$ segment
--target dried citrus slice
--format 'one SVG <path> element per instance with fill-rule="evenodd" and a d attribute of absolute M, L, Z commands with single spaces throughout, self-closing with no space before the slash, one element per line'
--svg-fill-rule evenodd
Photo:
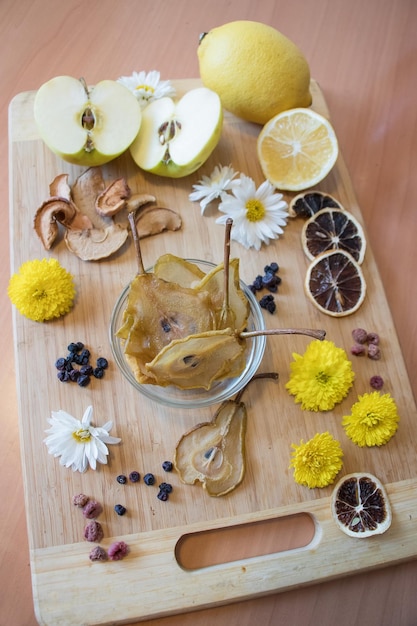
<path fill-rule="evenodd" d="M 365 254 L 366 244 L 364 232 L 361 225 L 352 214 L 347 211 L 333 208 L 327 208 L 319 211 L 304 223 L 301 235 L 303 249 L 307 257 L 312 260 L 321 253 L 334 249 L 341 249 L 349 253 L 361 265 Z"/>
<path fill-rule="evenodd" d="M 288 211 L 290 217 L 294 217 L 309 218 L 324 208 L 337 208 L 343 210 L 344 208 L 341 203 L 329 194 L 316 190 L 313 191 L 303 192 L 295 196 L 290 202 Z"/>
<path fill-rule="evenodd" d="M 360 265 L 356 262 L 350 254 L 342 250 L 334 250 L 329 252 L 322 253 L 311 262 L 307 270 L 305 282 L 305 290 L 307 295 L 316 306 L 323 312 L 332 316 L 346 316 L 356 311 L 362 305 L 366 291 L 366 285 Z"/>
<path fill-rule="evenodd" d="M 325 118 L 311 109 L 303 108 L 294 108 L 279 114 L 271 119 L 262 129 L 257 139 L 257 150 L 259 161 L 264 175 L 277 189 L 292 191 L 300 191 L 317 184 L 325 178 L 335 164 L 338 154 L 338 142 L 334 131 L 329 121 Z"/>
<path fill-rule="evenodd" d="M 359 473 L 353 473 L 343 477 L 336 485 L 333 491 L 331 501 L 332 514 L 337 524 L 342 531 L 351 537 L 362 538 L 384 533 L 390 527 L 392 517 L 390 504 L 385 489 L 380 480 L 371 474 Z"/>

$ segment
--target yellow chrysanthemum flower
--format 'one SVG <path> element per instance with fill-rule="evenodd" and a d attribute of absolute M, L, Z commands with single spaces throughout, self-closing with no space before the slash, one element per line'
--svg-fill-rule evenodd
<path fill-rule="evenodd" d="M 348 437 L 356 444 L 360 447 L 365 447 L 380 446 L 386 444 L 396 432 L 398 427 L 399 417 L 396 404 L 389 393 L 381 395 L 378 391 L 370 393 L 366 393 L 358 398 L 358 401 L 352 406 L 351 415 L 343 417 L 342 424 Z"/>
<path fill-rule="evenodd" d="M 297 403 L 301 403 L 302 409 L 313 411 L 329 411 L 347 395 L 352 385 L 355 376 L 345 350 L 339 348 L 332 342 L 328 340 L 314 340 L 309 343 L 304 355 L 293 353 L 294 360 L 290 365 L 291 371 L 290 378 L 286 385 L 286 389 L 294 396 Z"/>
<path fill-rule="evenodd" d="M 292 444 L 293 452 L 290 467 L 294 468 L 294 479 L 298 484 L 312 488 L 323 488 L 333 483 L 342 466 L 343 451 L 339 442 L 333 438 L 329 432 L 317 433 L 312 439 L 305 443 L 302 440 L 299 445 Z"/>
<path fill-rule="evenodd" d="M 22 315 L 36 322 L 42 322 L 59 317 L 69 312 L 73 304 L 75 293 L 75 289 L 72 275 L 63 268 L 56 259 L 50 259 L 34 260 L 23 263 L 19 269 L 10 279 L 8 287 L 8 295 L 11 301 Z"/>

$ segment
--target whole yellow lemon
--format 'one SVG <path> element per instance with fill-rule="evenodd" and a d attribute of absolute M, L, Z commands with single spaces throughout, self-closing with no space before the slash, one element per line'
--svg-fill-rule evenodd
<path fill-rule="evenodd" d="M 310 106 L 312 101 L 310 90 L 310 68 L 303 54 L 294 43 L 274 28 L 259 22 L 241 20 L 227 23 L 201 35 L 198 51 L 200 77 L 204 85 L 219 94 L 223 107 L 240 118 L 263 125 L 277 114 L 292 108 Z"/>

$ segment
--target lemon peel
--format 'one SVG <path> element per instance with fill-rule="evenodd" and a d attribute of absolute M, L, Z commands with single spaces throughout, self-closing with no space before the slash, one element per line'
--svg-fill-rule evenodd
<path fill-rule="evenodd" d="M 238 20 L 221 25 L 200 36 L 200 41 L 197 52 L 202 83 L 219 94 L 223 107 L 240 118 L 263 125 L 270 119 L 282 111 L 297 107 L 307 107 L 311 105 L 312 99 L 310 91 L 310 69 L 307 61 L 299 48 L 287 37 L 269 25 L 249 20 Z"/>

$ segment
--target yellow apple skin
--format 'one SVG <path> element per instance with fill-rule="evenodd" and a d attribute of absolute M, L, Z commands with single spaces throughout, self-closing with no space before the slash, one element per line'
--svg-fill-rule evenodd
<path fill-rule="evenodd" d="M 135 97 L 126 87 L 112 80 L 102 80 L 89 90 L 82 81 L 70 76 L 58 76 L 48 81 L 41 86 L 35 95 L 34 110 L 35 121 L 41 138 L 51 151 L 67 162 L 77 165 L 89 167 L 102 165 L 116 158 L 127 150 L 139 131 L 141 122 L 141 108 Z M 86 109 L 91 110 L 95 121 L 91 132 L 82 126 L 82 117 Z M 87 144 L 88 137 L 92 142 L 92 149 Z"/>
<path fill-rule="evenodd" d="M 223 124 L 223 111 L 220 100 L 217 95 L 211 92 L 211 97 L 218 98 L 217 121 L 208 140 L 194 156 L 186 163 L 178 164 L 171 158 L 167 163 L 162 159 L 156 159 L 156 164 L 152 166 L 144 164 L 143 155 L 143 136 L 146 131 L 146 117 L 147 113 L 146 108 L 143 112 L 141 128 L 137 137 L 131 145 L 129 149 L 133 159 L 138 166 L 145 171 L 164 177 L 173 178 L 180 178 L 185 177 L 191 174 L 201 167 L 207 160 L 218 144 L 222 134 Z M 207 97 L 210 90 L 204 87 L 192 90 L 184 95 L 179 103 L 175 103 L 169 98 L 163 98 L 165 105 L 166 118 L 162 115 L 160 122 L 164 119 L 175 119 L 175 114 L 178 106 L 181 107 L 181 102 L 185 98 L 189 98 L 195 96 L 197 92 L 206 92 Z M 161 100 L 157 105 L 156 101 L 149 106 L 162 106 Z"/>

